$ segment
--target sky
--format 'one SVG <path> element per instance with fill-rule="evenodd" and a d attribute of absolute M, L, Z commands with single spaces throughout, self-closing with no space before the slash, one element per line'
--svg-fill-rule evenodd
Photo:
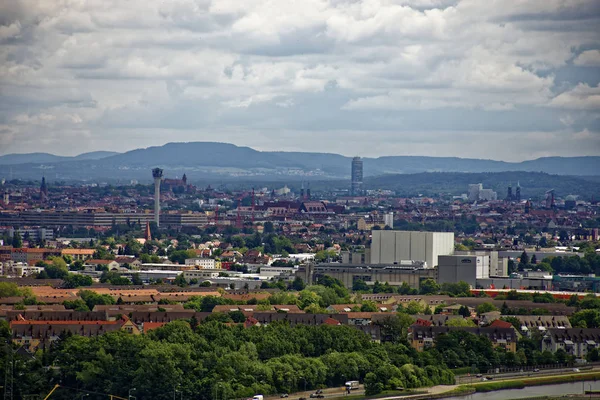
<path fill-rule="evenodd" d="M 70 155 L 99 150 L 123 151 L 178 141 L 208 141 L 227 142 L 263 150 L 332 152 L 352 156 L 413 155 L 466 157 L 516 161 L 547 156 L 600 155 L 600 1 L 592 0 L 77 0 L 13 0 L 0 2 L 0 154 L 37 152 Z"/>

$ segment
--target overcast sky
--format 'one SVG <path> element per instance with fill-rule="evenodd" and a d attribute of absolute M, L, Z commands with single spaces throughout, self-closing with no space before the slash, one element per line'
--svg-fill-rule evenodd
<path fill-rule="evenodd" d="M 520 160 L 552 155 L 600 155 L 600 0 L 555 0 L 167 0 L 0 0 L 0 154 L 39 151 L 65 155 L 97 150 L 121 151 L 179 141 L 223 141 L 265 150 L 336 152 L 347 155 L 425 155 Z"/>

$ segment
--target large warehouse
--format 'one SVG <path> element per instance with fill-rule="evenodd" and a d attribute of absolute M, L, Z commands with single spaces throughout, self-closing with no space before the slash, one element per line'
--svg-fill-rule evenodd
<path fill-rule="evenodd" d="M 412 260 L 413 261 L 425 261 L 430 269 L 438 265 L 438 256 L 443 255 L 451 255 L 454 251 L 454 233 L 450 232 L 429 232 L 407 231 L 387 231 L 383 230 L 379 231 L 372 231 L 371 256 L 370 264 L 401 264 L 402 261 Z"/>

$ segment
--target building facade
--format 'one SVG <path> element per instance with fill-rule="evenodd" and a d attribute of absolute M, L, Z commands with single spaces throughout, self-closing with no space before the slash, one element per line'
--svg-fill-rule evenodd
<path fill-rule="evenodd" d="M 383 230 L 379 231 L 372 231 L 371 256 L 371 264 L 399 264 L 403 261 L 411 260 L 414 261 L 425 261 L 428 267 L 432 268 L 438 265 L 438 256 L 443 255 L 451 255 L 454 251 L 454 232 L 429 232 L 407 231 L 387 231 Z"/>
<path fill-rule="evenodd" d="M 363 162 L 360 157 L 354 157 L 351 164 L 351 187 L 350 194 L 353 196 L 359 196 L 363 194 Z"/>

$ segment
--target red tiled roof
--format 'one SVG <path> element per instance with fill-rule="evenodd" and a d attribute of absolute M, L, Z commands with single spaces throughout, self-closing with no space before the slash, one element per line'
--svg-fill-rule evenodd
<path fill-rule="evenodd" d="M 505 321 L 499 320 L 494 320 L 490 326 L 490 327 L 505 328 L 510 328 L 514 326 L 510 323 Z"/>
<path fill-rule="evenodd" d="M 24 320 L 11 321 L 10 325 L 72 325 L 116 325 L 124 321 L 90 321 L 74 320 L 58 321 L 36 320 L 26 320 L 22 319 Z"/>
<path fill-rule="evenodd" d="M 163 322 L 146 322 L 144 323 L 143 324 L 143 329 L 144 333 L 147 333 L 148 331 L 156 329 L 161 327 L 165 325 L 167 323 Z"/>
<path fill-rule="evenodd" d="M 425 320 L 421 319 L 417 319 L 414 324 L 416 325 L 423 326 L 432 326 L 432 322 L 430 321 Z"/>
<path fill-rule="evenodd" d="M 337 320 L 330 317 L 323 321 L 323 324 L 328 325 L 340 325 L 340 322 Z"/>

